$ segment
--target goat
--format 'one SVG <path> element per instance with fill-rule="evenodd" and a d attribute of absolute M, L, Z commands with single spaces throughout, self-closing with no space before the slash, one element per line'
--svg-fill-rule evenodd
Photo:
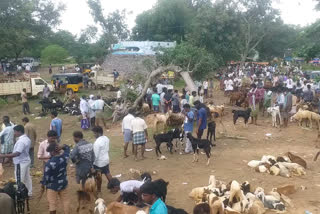
<path fill-rule="evenodd" d="M 280 110 L 279 106 L 274 106 L 276 107 L 271 107 L 267 108 L 267 112 L 271 114 L 272 118 L 272 126 L 274 127 L 278 127 L 277 120 L 277 116 L 279 116 L 280 122 L 280 124 L 282 124 L 282 120 L 280 112 Z"/>
<path fill-rule="evenodd" d="M 139 211 L 142 210 L 146 213 L 149 213 L 149 207 L 144 207 L 146 208 L 141 209 L 135 206 L 131 206 L 123 204 L 119 202 L 112 202 L 107 206 L 106 213 L 107 214 L 135 214 Z"/>
<path fill-rule="evenodd" d="M 255 196 L 260 199 L 266 208 L 271 209 L 282 211 L 286 210 L 285 209 L 285 205 L 279 200 L 275 197 L 271 195 L 265 195 L 265 193 L 264 192 L 260 192 Z"/>
<path fill-rule="evenodd" d="M 162 123 L 163 127 L 163 131 L 166 130 L 167 127 L 166 122 L 169 115 L 167 114 L 163 115 L 165 114 L 161 114 L 157 113 L 158 114 L 154 114 L 154 121 L 155 133 L 158 133 L 159 131 L 159 127 Z"/>
<path fill-rule="evenodd" d="M 87 178 L 84 185 L 83 191 L 87 192 L 88 193 L 92 193 L 97 200 L 97 189 L 96 182 L 94 176 L 90 176 L 92 177 Z"/>
<path fill-rule="evenodd" d="M 29 202 L 28 190 L 24 183 L 20 182 L 21 183 L 12 182 L 10 181 L 4 185 L 3 189 L 0 189 L 0 193 L 5 193 L 9 195 L 14 201 L 14 206 L 18 214 L 22 213 L 26 213 L 24 212 L 25 208 L 25 205 L 27 205 L 27 213 L 30 213 Z"/>
<path fill-rule="evenodd" d="M 208 203 L 201 203 L 197 205 L 196 205 L 193 210 L 193 214 L 210 214 L 210 209 L 211 209 Z"/>
<path fill-rule="evenodd" d="M 93 201 L 92 202 L 93 198 L 92 195 L 90 193 L 80 190 L 77 191 L 78 201 L 78 206 L 76 210 L 78 214 L 92 214 L 94 212 Z"/>
<path fill-rule="evenodd" d="M 161 143 L 165 142 L 167 143 L 167 147 L 171 154 L 172 154 L 172 150 L 173 146 L 172 142 L 174 138 L 175 129 L 174 131 L 172 131 L 170 130 L 168 133 L 155 135 L 153 137 L 155 141 L 156 145 L 156 155 L 159 156 L 159 153 L 162 154 L 160 148 Z"/>
<path fill-rule="evenodd" d="M 233 116 L 233 121 L 234 127 L 236 130 L 235 126 L 236 122 L 237 121 L 239 117 L 243 117 L 244 119 L 244 123 L 246 127 L 248 122 L 248 121 L 250 117 L 251 109 L 252 108 L 248 108 L 248 109 L 244 111 L 245 110 L 232 110 Z"/>
<path fill-rule="evenodd" d="M 205 151 L 207 158 L 207 164 L 208 166 L 210 162 L 211 150 L 211 146 L 213 146 L 213 145 L 209 140 L 205 139 L 198 139 L 193 137 L 191 133 L 187 133 L 187 137 L 190 141 L 191 142 L 194 153 L 194 157 L 193 162 L 198 161 L 199 149 L 203 149 Z M 197 156 L 196 154 L 197 151 Z"/>
<path fill-rule="evenodd" d="M 209 135 L 210 137 L 210 143 L 212 143 L 212 136 L 214 137 L 214 141 L 216 141 L 215 128 L 216 130 L 216 123 L 213 121 L 212 121 L 208 123 L 207 139 L 208 141 L 209 139 Z M 215 145 L 214 143 L 213 145 Z"/>
<path fill-rule="evenodd" d="M 185 210 L 177 208 L 175 208 L 171 206 L 167 205 L 168 214 L 188 214 Z"/>
<path fill-rule="evenodd" d="M 296 163 L 305 168 L 305 169 L 307 168 L 307 164 L 305 160 L 304 160 L 300 157 L 293 154 L 289 152 L 285 154 L 287 155 L 285 156 L 288 156 L 292 163 Z"/>
<path fill-rule="evenodd" d="M 99 198 L 95 201 L 95 205 L 96 205 L 94 210 L 95 214 L 104 214 L 106 209 L 105 201 L 101 198 Z"/>

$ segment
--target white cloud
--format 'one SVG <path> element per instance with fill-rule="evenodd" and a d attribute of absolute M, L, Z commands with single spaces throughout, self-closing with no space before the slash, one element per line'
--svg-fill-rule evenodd
<path fill-rule="evenodd" d="M 300 25 L 304 26 L 313 23 L 316 19 L 320 18 L 320 13 L 314 10 L 315 2 L 312 0 L 275 0 L 274 7 L 278 8 L 281 12 L 281 15 L 285 23 L 289 24 Z M 63 23 L 58 28 L 67 30 L 75 34 L 79 34 L 87 25 L 94 24 L 93 18 L 91 17 L 89 9 L 86 0 L 58 0 L 63 3 L 67 6 L 67 7 L 61 18 Z M 102 5 L 106 14 L 118 9 L 120 10 L 125 9 L 129 12 L 133 12 L 126 17 L 128 18 L 127 23 L 131 29 L 135 24 L 135 20 L 136 16 L 142 12 L 151 8 L 155 4 L 157 0 L 101 0 Z"/>

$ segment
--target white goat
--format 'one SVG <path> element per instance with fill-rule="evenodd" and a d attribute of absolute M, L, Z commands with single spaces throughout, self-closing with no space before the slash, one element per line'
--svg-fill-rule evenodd
<path fill-rule="evenodd" d="M 280 114 L 280 110 L 279 106 L 274 106 L 276 107 L 271 107 L 267 108 L 267 112 L 271 114 L 272 118 L 272 126 L 274 127 L 278 127 L 276 117 L 277 119 L 277 115 L 278 115 L 280 120 L 280 124 L 282 124 L 282 119 Z"/>

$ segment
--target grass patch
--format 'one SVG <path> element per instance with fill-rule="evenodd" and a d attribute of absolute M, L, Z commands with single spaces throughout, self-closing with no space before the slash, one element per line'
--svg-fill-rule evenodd
<path fill-rule="evenodd" d="M 174 88 L 178 90 L 180 90 L 186 86 L 185 81 L 182 79 L 177 79 L 179 80 L 175 80 L 173 84 Z"/>

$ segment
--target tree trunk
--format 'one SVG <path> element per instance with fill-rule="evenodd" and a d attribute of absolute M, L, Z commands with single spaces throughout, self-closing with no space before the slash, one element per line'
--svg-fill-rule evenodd
<path fill-rule="evenodd" d="M 148 87 L 149 88 L 152 81 L 155 78 L 164 72 L 171 71 L 173 71 L 177 73 L 181 72 L 182 70 L 180 67 L 176 66 L 168 66 L 162 67 L 162 66 L 158 68 L 157 69 L 152 71 L 149 76 L 145 83 L 144 87 L 141 94 L 140 95 L 135 101 L 132 107 L 129 108 L 129 110 L 136 109 L 138 105 L 141 101 L 145 95 L 147 91 Z"/>

